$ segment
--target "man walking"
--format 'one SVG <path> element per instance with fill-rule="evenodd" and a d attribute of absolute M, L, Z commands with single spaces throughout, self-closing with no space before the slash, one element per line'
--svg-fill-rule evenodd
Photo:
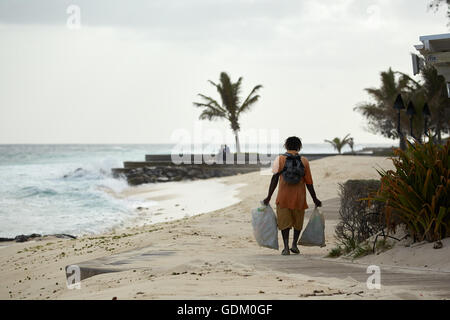
<path fill-rule="evenodd" d="M 313 185 L 312 177 L 308 160 L 298 154 L 302 147 L 301 140 L 297 137 L 293 136 L 286 139 L 284 146 L 287 152 L 283 155 L 278 156 L 275 160 L 272 169 L 273 174 L 270 185 L 267 198 L 263 200 L 264 204 L 268 205 L 279 182 L 279 187 L 276 202 L 277 221 L 278 227 L 282 234 L 284 245 L 282 255 L 289 255 L 290 251 L 295 254 L 299 254 L 300 252 L 297 246 L 298 239 L 303 226 L 304 215 L 305 211 L 308 207 L 306 200 L 306 188 L 307 188 L 317 208 L 321 206 L 321 202 L 317 197 Z M 291 228 L 294 228 L 294 233 L 292 246 L 289 250 L 289 233 Z"/>

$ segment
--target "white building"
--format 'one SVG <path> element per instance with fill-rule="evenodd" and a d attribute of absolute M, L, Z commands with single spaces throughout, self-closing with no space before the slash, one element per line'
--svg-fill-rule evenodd
<path fill-rule="evenodd" d="M 445 34 L 440 34 L 436 35 L 422 36 L 418 39 L 423 43 L 414 47 L 421 53 L 424 58 L 426 63 L 432 64 L 437 70 L 439 74 L 443 76 L 446 80 L 448 93 L 450 98 L 450 33 Z M 413 55 L 413 64 L 414 74 L 419 73 L 420 67 L 420 59 L 415 55 Z"/>

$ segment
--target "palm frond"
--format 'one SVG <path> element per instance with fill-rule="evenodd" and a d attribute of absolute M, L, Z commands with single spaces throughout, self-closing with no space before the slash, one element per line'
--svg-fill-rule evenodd
<path fill-rule="evenodd" d="M 223 105 L 227 109 L 230 114 L 235 114 L 236 112 L 237 107 L 235 103 L 236 99 L 234 93 L 234 89 L 229 76 L 226 72 L 222 72 L 220 75 L 221 88 L 221 92 L 220 92 Z"/>
<path fill-rule="evenodd" d="M 210 97 L 200 94 L 198 95 L 205 100 L 205 103 L 197 102 L 193 102 L 194 106 L 204 108 L 204 109 L 201 114 L 200 113 L 199 119 L 203 120 L 205 119 L 212 120 L 218 118 L 227 118 L 227 115 L 226 110 L 221 107 L 217 101 Z"/>
<path fill-rule="evenodd" d="M 383 101 L 385 98 L 383 93 L 380 89 L 374 88 L 368 88 L 364 89 L 367 93 L 373 97 L 376 101 Z"/>
<path fill-rule="evenodd" d="M 223 113 L 219 112 L 216 111 L 218 110 L 213 109 L 209 108 L 211 109 L 207 109 L 203 110 L 199 117 L 200 120 L 213 120 L 226 117 Z"/>
<path fill-rule="evenodd" d="M 214 83 L 213 81 L 209 80 L 207 81 L 214 86 L 221 97 L 223 96 L 223 92 L 224 92 L 222 85 Z"/>
<path fill-rule="evenodd" d="M 337 150 L 340 155 L 342 149 L 346 144 L 350 144 L 350 139 L 352 139 L 353 138 L 349 138 L 350 134 L 348 134 L 341 140 L 340 138 L 336 137 L 332 140 L 324 140 L 324 142 L 329 143 L 333 146 L 333 148 Z"/>
<path fill-rule="evenodd" d="M 259 100 L 260 96 L 261 95 L 254 95 L 256 92 L 260 90 L 263 86 L 262 85 L 259 85 L 255 86 L 247 97 L 246 99 L 240 107 L 238 113 L 240 113 L 248 111 L 252 105 L 256 103 Z"/>
<path fill-rule="evenodd" d="M 234 103 L 237 107 L 240 104 L 241 100 L 240 101 L 241 86 L 243 78 L 241 77 L 240 77 L 237 82 L 236 82 L 232 84 L 233 90 L 234 99 Z"/>
<path fill-rule="evenodd" d="M 342 140 L 343 142 L 345 142 L 343 141 L 348 142 L 350 138 L 349 139 L 350 135 L 351 134 L 347 134 Z"/>
<path fill-rule="evenodd" d="M 198 94 L 201 98 L 205 100 L 206 103 L 202 103 L 194 102 L 194 105 L 197 107 L 212 107 L 221 111 L 221 112 L 226 113 L 226 110 L 214 99 L 210 97 L 206 96 L 202 94 Z"/>

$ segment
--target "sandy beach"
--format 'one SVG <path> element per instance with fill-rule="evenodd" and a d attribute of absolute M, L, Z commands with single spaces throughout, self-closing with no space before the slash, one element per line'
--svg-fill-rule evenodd
<path fill-rule="evenodd" d="M 206 188 L 208 182 L 233 186 L 236 194 L 227 194 L 227 204 L 219 199 L 222 208 L 197 215 L 192 208 L 184 218 L 165 222 L 156 220 L 149 224 L 125 228 L 94 236 L 84 236 L 75 240 L 50 238 L 22 243 L 6 243 L 0 247 L 0 299 L 132 299 L 422 299 L 450 297 L 450 291 L 418 289 L 419 282 L 399 284 L 386 284 L 381 277 L 382 288 L 378 290 L 370 290 L 361 279 L 370 275 L 365 272 L 366 265 L 375 264 L 399 274 L 414 274 L 416 278 L 431 274 L 450 280 L 450 242 L 445 240 L 443 249 L 434 250 L 431 244 L 421 244 L 412 247 L 398 246 L 379 255 L 372 255 L 355 261 L 324 258 L 335 245 L 334 232 L 337 215 L 326 217 L 326 248 L 300 247 L 301 255 L 281 256 L 279 251 L 259 247 L 254 239 L 251 223 L 251 210 L 266 196 L 270 175 L 255 172 L 228 177 L 201 181 Z M 392 161 L 381 157 L 359 156 L 334 156 L 310 162 L 317 197 L 324 202 L 324 208 L 338 198 L 338 184 L 350 179 L 378 179 L 377 168 L 392 169 Z M 160 210 L 176 213 L 182 209 L 192 207 L 192 197 L 199 201 L 205 196 L 204 210 L 208 210 L 210 196 L 195 189 L 195 193 L 181 190 L 189 187 L 189 182 L 175 185 L 167 189 L 170 185 L 159 184 L 130 187 L 115 196 L 122 197 L 138 197 L 159 201 L 156 208 L 142 208 L 143 211 Z M 81 281 L 81 289 L 68 290 L 66 283 L 65 266 L 78 264 L 94 266 L 104 264 L 110 266 L 112 272 L 92 276 Z M 348 275 L 341 277 L 327 274 L 332 265 L 341 270 L 360 270 L 361 274 Z M 307 269 L 313 263 L 316 269 Z M 312 208 L 312 201 L 308 197 L 308 202 Z M 274 207 L 275 193 L 271 203 Z"/>

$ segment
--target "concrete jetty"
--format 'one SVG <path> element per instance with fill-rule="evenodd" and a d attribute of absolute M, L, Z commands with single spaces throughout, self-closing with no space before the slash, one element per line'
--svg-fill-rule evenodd
<path fill-rule="evenodd" d="M 160 154 L 149 154 L 145 155 L 145 161 L 125 161 L 122 168 L 112 168 L 113 176 L 117 178 L 122 177 L 126 178 L 130 185 L 138 185 L 148 183 L 203 179 L 247 173 L 260 170 L 269 167 L 279 154 L 270 155 L 251 153 L 242 153 L 240 154 L 227 154 L 225 158 L 219 156 L 215 158 L 211 155 L 193 154 L 182 155 Z M 322 158 L 334 154 L 309 154 L 304 156 L 311 160 Z"/>

